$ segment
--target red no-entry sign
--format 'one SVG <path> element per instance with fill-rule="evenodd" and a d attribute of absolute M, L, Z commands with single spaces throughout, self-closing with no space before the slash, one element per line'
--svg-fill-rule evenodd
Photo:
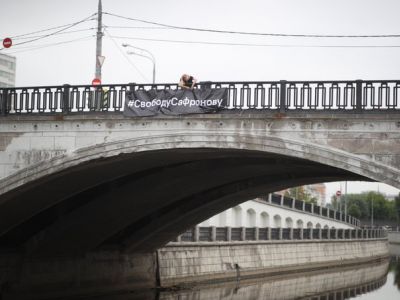
<path fill-rule="evenodd" d="M 97 85 L 101 85 L 101 80 L 98 78 L 94 78 L 92 81 L 92 85 L 97 86 Z"/>
<path fill-rule="evenodd" d="M 11 38 L 7 38 L 3 39 L 3 44 L 4 48 L 10 48 L 12 46 L 12 42 Z"/>
<path fill-rule="evenodd" d="M 336 193 L 336 196 L 340 197 L 341 195 L 341 191 L 339 189 Z"/>

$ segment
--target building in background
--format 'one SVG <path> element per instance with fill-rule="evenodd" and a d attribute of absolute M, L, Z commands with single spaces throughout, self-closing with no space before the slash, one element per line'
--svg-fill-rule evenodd
<path fill-rule="evenodd" d="M 324 183 L 319 183 L 317 184 L 308 185 L 297 187 L 295 187 L 276 192 L 277 194 L 282 195 L 286 195 L 288 191 L 289 193 L 289 197 L 293 197 L 297 199 L 303 200 L 307 202 L 307 200 L 302 198 L 302 194 L 303 196 L 306 194 L 308 198 L 313 198 L 316 200 L 316 204 L 320 206 L 325 207 L 326 205 L 326 187 Z"/>
<path fill-rule="evenodd" d="M 310 197 L 315 197 L 317 200 L 317 204 L 320 206 L 325 207 L 326 205 L 326 187 L 324 183 L 317 183 L 319 184 L 315 184 L 304 186 L 305 190 L 312 196 Z"/>
<path fill-rule="evenodd" d="M 16 73 L 16 59 L 15 57 L 3 54 L 0 53 L 0 87 L 15 87 Z"/>

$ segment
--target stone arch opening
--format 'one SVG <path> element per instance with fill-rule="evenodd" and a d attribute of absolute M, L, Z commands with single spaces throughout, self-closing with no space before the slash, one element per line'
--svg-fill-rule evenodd
<path fill-rule="evenodd" d="M 235 227 L 242 227 L 242 209 L 240 206 L 237 206 L 232 209 L 233 214 L 233 218 Z"/>
<path fill-rule="evenodd" d="M 246 216 L 247 226 L 250 227 L 255 227 L 256 225 L 256 213 L 254 209 L 251 208 L 246 211 Z"/>
<path fill-rule="evenodd" d="M 313 228 L 313 223 L 312 222 L 308 222 L 307 225 L 308 230 L 309 229 Z"/>
<path fill-rule="evenodd" d="M 282 227 L 281 224 L 282 226 L 281 221 L 281 216 L 279 215 L 275 215 L 273 218 L 274 224 L 273 224 L 275 228 L 279 228 Z"/>
<path fill-rule="evenodd" d="M 260 215 L 260 223 L 261 227 L 268 227 L 270 226 L 269 221 L 269 214 L 266 212 L 262 212 Z"/>
<path fill-rule="evenodd" d="M 286 228 L 292 228 L 293 226 L 293 222 L 292 218 L 288 217 L 285 219 L 285 222 Z"/>
<path fill-rule="evenodd" d="M 299 229 L 304 227 L 304 223 L 303 220 L 299 219 L 298 221 L 297 219 L 296 225 L 297 223 L 297 228 L 299 228 Z"/>

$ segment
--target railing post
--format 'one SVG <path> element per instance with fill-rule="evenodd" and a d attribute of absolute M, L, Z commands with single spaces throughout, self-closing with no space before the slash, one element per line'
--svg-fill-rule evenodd
<path fill-rule="evenodd" d="M 283 232 L 282 227 L 279 227 L 278 230 L 278 239 L 281 240 L 283 239 Z"/>
<path fill-rule="evenodd" d="M 331 219 L 330 218 L 330 210 L 331 209 L 327 208 L 327 218 Z"/>
<path fill-rule="evenodd" d="M 259 227 L 255 227 L 255 240 L 259 240 Z"/>
<path fill-rule="evenodd" d="M 212 242 L 216 241 L 216 228 L 217 227 L 213 226 L 211 228 L 211 241 L 214 241 Z"/>
<path fill-rule="evenodd" d="M 63 87 L 62 105 L 62 110 L 64 114 L 68 114 L 70 110 L 70 85 L 68 84 L 64 84 Z"/>
<path fill-rule="evenodd" d="M 227 241 L 231 241 L 232 229 L 229 225 L 227 228 L 226 226 L 226 236 L 227 234 L 226 239 Z"/>
<path fill-rule="evenodd" d="M 302 210 L 304 213 L 305 209 L 305 201 L 302 201 Z"/>
<path fill-rule="evenodd" d="M 8 112 L 7 111 L 8 91 L 8 89 L 3 89 L 3 92 L 0 99 L 1 101 L 1 115 L 6 116 Z"/>
<path fill-rule="evenodd" d="M 357 112 L 361 112 L 362 110 L 362 85 L 363 81 L 361 80 L 356 80 L 356 105 L 355 109 Z"/>
<path fill-rule="evenodd" d="M 271 238 L 271 229 L 269 226 L 267 229 L 267 238 L 270 242 Z"/>
<path fill-rule="evenodd" d="M 295 209 L 295 198 L 292 198 L 292 209 Z"/>
<path fill-rule="evenodd" d="M 310 228 L 309 235 L 309 239 L 312 240 L 313 238 L 313 228 Z"/>
<path fill-rule="evenodd" d="M 311 214 L 314 214 L 314 203 L 311 203 Z"/>
<path fill-rule="evenodd" d="M 335 232 L 334 234 L 336 241 L 338 238 L 338 230 L 339 229 L 335 228 Z"/>
<path fill-rule="evenodd" d="M 280 202 L 280 206 L 283 206 L 284 200 L 284 195 L 281 195 Z"/>
<path fill-rule="evenodd" d="M 200 227 L 196 226 L 194 228 L 194 242 L 198 242 L 199 240 L 199 228 Z"/>
<path fill-rule="evenodd" d="M 241 241 L 245 241 L 246 239 L 246 228 L 245 227 L 241 227 Z"/>
<path fill-rule="evenodd" d="M 289 231 L 289 239 L 292 240 L 293 240 L 293 227 L 291 227 Z"/>
<path fill-rule="evenodd" d="M 303 240 L 304 238 L 304 230 L 302 226 L 300 229 L 300 239 Z"/>
<path fill-rule="evenodd" d="M 283 80 L 281 80 L 280 83 L 280 112 L 283 113 L 286 111 L 286 85 L 287 81 Z"/>
<path fill-rule="evenodd" d="M 268 203 L 271 203 L 272 201 L 272 195 L 270 192 L 268 195 Z"/>

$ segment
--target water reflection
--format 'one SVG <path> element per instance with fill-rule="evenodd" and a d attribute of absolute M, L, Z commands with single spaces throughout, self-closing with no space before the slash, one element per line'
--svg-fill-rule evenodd
<path fill-rule="evenodd" d="M 273 299 L 277 300 L 282 299 L 334 300 L 349 299 L 357 296 L 357 299 L 364 299 L 362 294 L 373 294 L 379 289 L 385 285 L 389 268 L 389 259 L 363 265 L 340 268 L 330 268 L 323 270 L 304 273 L 299 273 L 282 276 L 276 276 L 226 283 L 205 285 L 189 287 L 185 289 L 160 291 L 137 291 L 126 294 L 89 298 L 93 300 L 169 300 L 240 300 L 249 299 L 254 300 L 269 299 Z M 400 274 L 400 264 L 399 260 L 394 259 L 391 265 L 393 277 L 398 287 Z M 376 298 L 364 298 L 367 299 L 383 299 L 388 300 L 392 299 L 383 295 Z M 400 293 L 396 291 L 397 297 L 393 299 L 399 299 Z M 392 280 L 390 284 L 393 290 Z"/>

